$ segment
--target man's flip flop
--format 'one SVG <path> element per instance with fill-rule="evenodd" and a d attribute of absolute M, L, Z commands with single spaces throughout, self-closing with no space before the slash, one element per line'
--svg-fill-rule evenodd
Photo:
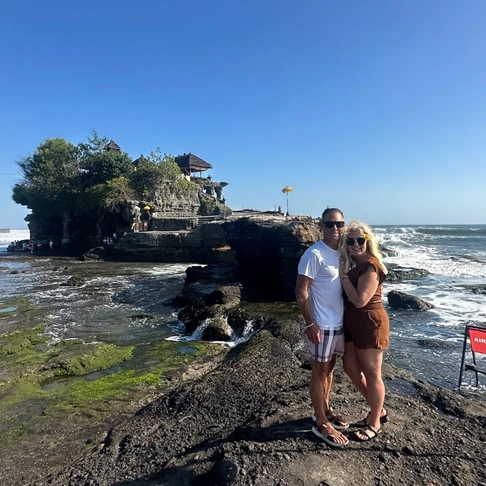
<path fill-rule="evenodd" d="M 367 415 L 366 417 L 359 421 L 352 424 L 353 426 L 362 428 L 367 426 L 368 424 L 366 420 L 368 417 Z M 387 423 L 389 421 L 389 417 L 387 413 L 385 415 L 380 417 L 380 423 L 383 424 Z"/>
<path fill-rule="evenodd" d="M 337 430 L 345 430 L 349 428 L 349 423 L 345 422 L 342 418 L 342 417 L 332 414 L 327 414 L 326 417 L 333 427 Z M 312 416 L 313 423 L 316 424 L 316 417 L 314 413 Z"/>
<path fill-rule="evenodd" d="M 377 436 L 381 434 L 381 429 L 376 429 L 373 427 L 369 425 L 368 425 L 358 432 L 355 432 L 354 435 L 357 440 L 361 442 L 365 442 L 370 441 L 377 437 Z M 366 434 L 367 430 L 371 432 L 371 435 Z M 357 433 L 361 433 L 364 437 L 360 437 Z"/>
<path fill-rule="evenodd" d="M 346 442 L 340 443 L 336 442 L 336 437 L 332 436 L 331 434 L 325 435 L 319 431 L 318 427 L 314 426 L 313 428 L 312 426 L 312 432 L 318 437 L 328 444 L 329 446 L 337 448 L 341 448 L 349 443 L 349 441 L 343 434 L 339 434 L 346 438 Z"/>

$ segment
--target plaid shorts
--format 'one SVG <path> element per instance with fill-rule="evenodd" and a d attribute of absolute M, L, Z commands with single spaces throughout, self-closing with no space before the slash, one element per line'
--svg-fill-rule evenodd
<path fill-rule="evenodd" d="M 344 328 L 334 329 L 330 330 L 324 329 L 320 329 L 321 338 L 321 342 L 317 344 L 313 343 L 308 339 L 306 333 L 304 336 L 307 350 L 312 358 L 320 362 L 327 362 L 331 360 L 334 355 L 340 356 L 344 355 L 345 342 L 344 335 Z"/>

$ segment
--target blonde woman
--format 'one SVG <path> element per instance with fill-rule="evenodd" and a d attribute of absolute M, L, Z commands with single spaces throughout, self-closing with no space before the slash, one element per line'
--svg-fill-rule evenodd
<path fill-rule="evenodd" d="M 370 408 L 369 414 L 357 424 L 363 428 L 355 434 L 358 441 L 371 441 L 381 433 L 381 425 L 389 419 L 383 407 L 385 396 L 385 389 L 381 374 L 383 351 L 389 347 L 389 320 L 382 303 L 382 285 L 387 273 L 376 239 L 368 225 L 358 221 L 351 221 L 345 231 L 340 242 L 341 261 L 340 266 L 340 275 L 345 296 L 344 328 L 346 344 L 343 362 L 344 368 L 356 387 L 366 399 Z"/>

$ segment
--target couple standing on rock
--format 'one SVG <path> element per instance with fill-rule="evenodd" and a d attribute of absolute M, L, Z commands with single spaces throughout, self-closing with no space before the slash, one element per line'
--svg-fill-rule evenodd
<path fill-rule="evenodd" d="M 311 431 L 332 447 L 342 447 L 348 443 L 348 438 L 340 431 L 348 428 L 349 424 L 328 405 L 336 356 L 342 356 L 344 369 L 357 389 L 364 397 L 370 408 L 368 415 L 354 425 L 360 428 L 354 434 L 357 441 L 369 441 L 381 434 L 381 425 L 389 420 L 384 407 L 385 389 L 381 374 L 383 350 L 388 348 L 389 338 L 389 320 L 382 303 L 382 285 L 387 272 L 375 238 L 370 228 L 364 223 L 353 221 L 346 227 L 343 212 L 336 208 L 328 208 L 323 212 L 321 223 L 324 238 L 306 250 L 299 263 L 296 289 L 297 303 L 306 323 L 305 340 L 312 359 L 312 372 L 309 390 L 314 412 L 315 425 Z"/>

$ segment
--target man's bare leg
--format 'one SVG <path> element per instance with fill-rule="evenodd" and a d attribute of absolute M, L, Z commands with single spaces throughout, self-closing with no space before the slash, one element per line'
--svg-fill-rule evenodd
<path fill-rule="evenodd" d="M 324 404 L 324 413 L 327 413 L 330 409 L 329 400 L 330 402 L 330 395 L 333 378 L 333 371 L 336 361 L 336 356 L 333 356 L 333 357 L 330 362 L 330 370 L 328 373 L 326 378 L 323 383 L 323 390 L 325 403 Z"/>
<path fill-rule="evenodd" d="M 328 409 L 328 402 L 329 390 L 327 386 L 328 382 L 328 377 L 331 372 L 335 362 L 335 359 L 328 362 L 322 363 L 313 359 L 312 362 L 312 373 L 309 388 L 310 396 L 316 417 L 317 424 L 322 424 L 328 421 L 327 420 L 325 413 Z"/>
<path fill-rule="evenodd" d="M 332 371 L 335 361 L 335 357 L 330 361 L 325 363 L 321 363 L 316 360 L 312 360 L 312 372 L 309 390 L 316 417 L 316 426 L 320 433 L 326 436 L 332 436 L 335 444 L 346 444 L 348 440 L 343 434 L 336 430 L 328 420 L 325 413 L 329 411 L 328 404 L 328 400 L 330 389 L 329 385 L 332 383 L 332 377 L 330 382 L 328 376 Z"/>

